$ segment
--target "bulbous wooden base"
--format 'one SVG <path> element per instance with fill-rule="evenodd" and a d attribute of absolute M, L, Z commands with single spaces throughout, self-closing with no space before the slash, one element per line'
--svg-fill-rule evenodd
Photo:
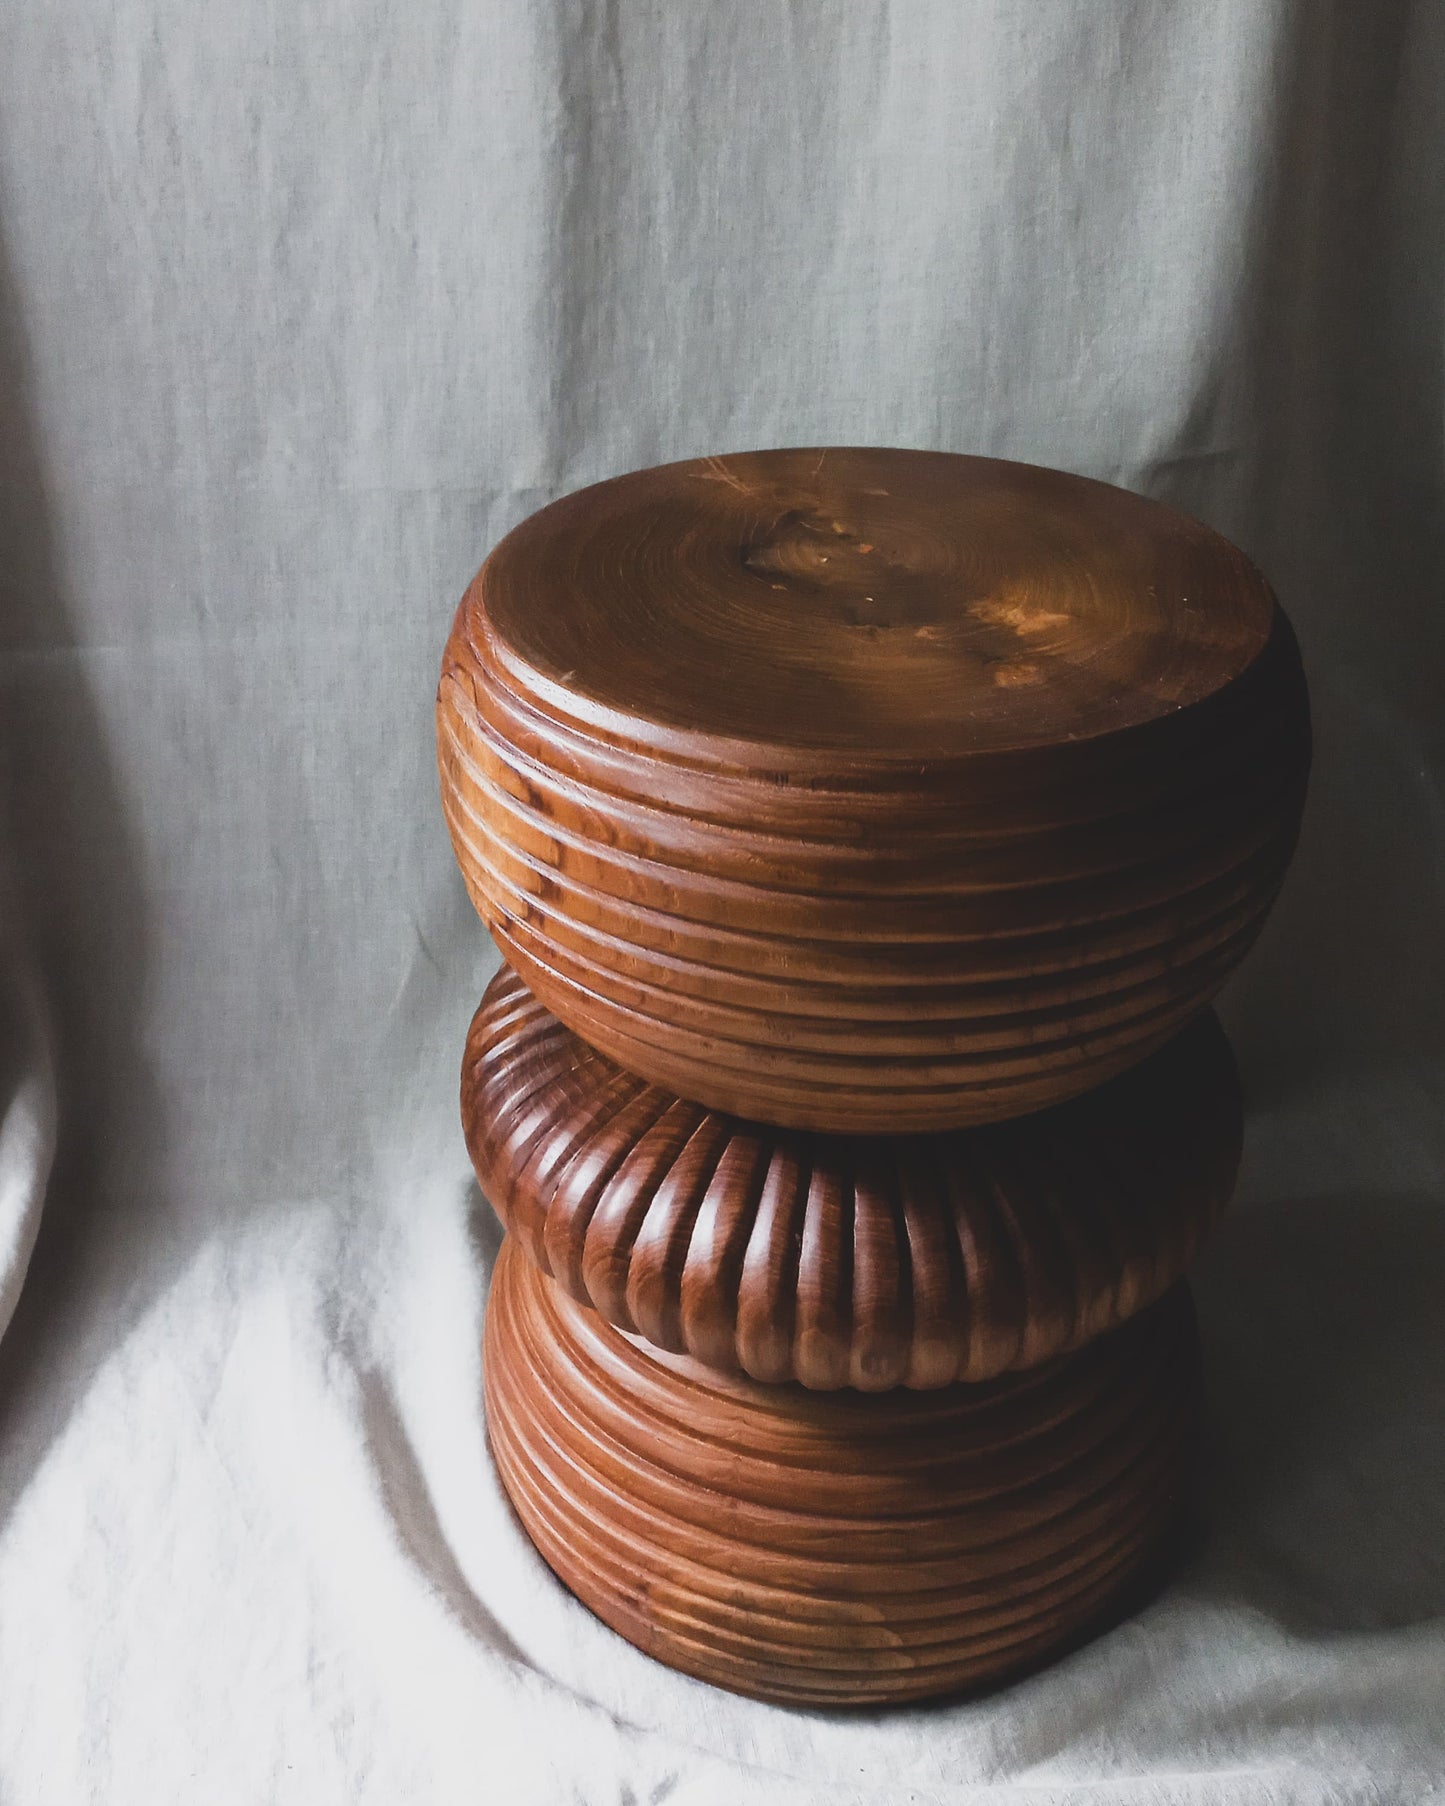
<path fill-rule="evenodd" d="M 1198 1421 L 1197 1353 L 1192 1308 L 1184 1286 L 1087 1347 L 1025 1373 L 925 1392 L 811 1392 L 797 1384 L 759 1385 L 644 1346 L 569 1297 L 508 1239 L 498 1261 L 486 1323 L 485 1382 L 490 1438 L 505 1485 L 534 1543 L 569 1588 L 613 1629 L 667 1664 L 735 1691 L 786 1704 L 855 1705 L 897 1702 L 985 1686 L 1059 1652 L 1123 1610 L 1168 1553 L 1188 1492 Z"/>

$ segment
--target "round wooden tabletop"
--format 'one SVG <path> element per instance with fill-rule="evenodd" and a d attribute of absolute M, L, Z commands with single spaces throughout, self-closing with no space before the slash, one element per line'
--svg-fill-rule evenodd
<path fill-rule="evenodd" d="M 1047 1107 L 1139 1061 L 1205 1006 L 1251 944 L 1280 885 L 1299 823 L 1310 744 L 1303 675 L 1290 626 L 1248 559 L 1208 528 L 1152 501 L 1063 472 L 931 452 L 832 450 L 760 452 L 644 470 L 567 496 L 522 523 L 495 549 L 461 603 L 444 663 L 437 713 L 443 800 L 462 873 L 506 960 L 565 1025 L 627 1069 L 699 1104 L 791 1127 L 879 1133 L 963 1127 Z"/>
<path fill-rule="evenodd" d="M 1106 484 L 1054 470 L 976 457 L 887 449 L 834 448 L 769 451 L 691 461 L 632 473 L 570 494 L 526 519 L 492 553 L 478 595 L 496 655 L 522 690 L 624 737 L 670 745 L 712 736 L 783 749 L 831 748 L 863 758 L 917 759 L 1054 744 L 1139 725 L 1212 695 L 1256 660 L 1271 631 L 1274 601 L 1265 580 L 1229 541 L 1169 507 Z"/>

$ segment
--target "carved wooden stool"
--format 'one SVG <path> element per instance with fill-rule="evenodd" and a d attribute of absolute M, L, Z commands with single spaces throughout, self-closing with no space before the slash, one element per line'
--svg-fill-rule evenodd
<path fill-rule="evenodd" d="M 877 1703 L 984 1685 L 1056 1652 L 1123 1610 L 1166 1555 L 1187 1493 L 1198 1405 L 1197 1356 L 1184 1272 L 1232 1190 L 1242 1123 L 1232 1058 L 1208 1003 L 1254 939 L 1284 876 L 1302 807 L 1310 746 L 1305 686 L 1291 630 L 1262 578 L 1230 543 L 1171 509 L 1099 483 L 1027 466 L 925 452 L 825 449 L 713 458 L 636 473 L 568 496 L 525 521 L 494 550 L 457 612 L 437 708 L 443 800 L 462 873 L 507 962 L 482 999 L 467 1045 L 461 1106 L 479 1182 L 509 1231 L 494 1277 L 484 1358 L 490 1436 L 503 1480 L 530 1535 L 565 1583 L 609 1624 L 663 1661 L 742 1692 L 798 1704 Z"/>

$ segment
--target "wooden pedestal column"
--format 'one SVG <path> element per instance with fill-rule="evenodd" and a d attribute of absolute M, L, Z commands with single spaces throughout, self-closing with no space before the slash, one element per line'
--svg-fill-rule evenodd
<path fill-rule="evenodd" d="M 482 1188 L 508 1228 L 488 1316 L 486 1378 L 491 1445 L 522 1521 L 557 1573 L 606 1621 L 663 1661 L 778 1702 L 869 1703 L 979 1686 L 1044 1658 L 1120 1611 L 1163 1559 L 1187 1496 L 1198 1401 L 1193 1323 L 1182 1276 L 1229 1195 L 1239 1154 L 1240 1108 L 1229 1049 L 1207 1003 L 1257 934 L 1292 852 L 1308 764 L 1308 713 L 1294 638 L 1262 578 L 1227 541 L 1157 503 L 1059 472 L 939 454 L 834 449 L 751 454 L 643 471 L 562 499 L 503 540 L 464 599 L 448 646 L 437 710 L 443 799 L 466 883 L 507 960 L 473 1020 L 463 1077 L 463 1120 Z"/>

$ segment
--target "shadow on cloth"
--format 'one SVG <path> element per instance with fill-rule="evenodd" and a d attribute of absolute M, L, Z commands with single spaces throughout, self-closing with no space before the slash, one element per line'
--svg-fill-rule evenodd
<path fill-rule="evenodd" d="M 131 1206 L 112 1156 L 123 1123 L 143 1112 L 155 1124 L 160 1115 L 138 1042 L 136 1021 L 147 968 L 142 877 L 136 836 L 109 756 L 96 687 L 104 678 L 106 652 L 82 642 L 69 615 L 31 397 L 32 383 L 23 322 L 0 240 L 0 755 L 4 772 L 3 861 L 54 1022 L 59 1084 L 59 1145 L 28 1275 L 0 1351 L 0 1416 L 9 1439 L 9 1495 L 16 1497 L 90 1374 L 188 1257 L 158 1199 Z M 148 1279 L 119 1309 L 103 1304 L 98 1287 L 81 1283 L 95 1235 L 116 1232 L 116 1209 L 127 1211 L 124 1234 L 155 1244 L 133 1267 Z"/>
<path fill-rule="evenodd" d="M 1319 1091 L 1355 1075 L 1429 1071 L 1445 1057 L 1445 936 L 1441 936 L 1445 653 L 1445 342 L 1439 330 L 1439 296 L 1445 281 L 1445 122 L 1438 99 L 1445 73 L 1445 12 L 1395 0 L 1365 13 L 1339 0 L 1295 14 L 1285 49 L 1290 99 L 1281 110 L 1271 202 L 1261 216 L 1252 345 L 1233 347 L 1259 406 L 1265 441 L 1235 517 L 1219 521 L 1261 559 L 1298 626 L 1313 693 L 1317 760 L 1298 859 L 1259 946 L 1228 993 L 1225 1010 L 1250 1098 L 1263 1107 L 1312 1106 Z M 1304 1636 L 1405 1626 L 1445 1615 L 1445 1200 L 1414 1192 L 1369 1189 L 1366 1151 L 1328 1195 L 1263 1200 L 1228 1217 L 1196 1274 L 1214 1448 L 1203 1543 L 1184 1580 L 1210 1596 L 1258 1608 Z"/>
<path fill-rule="evenodd" d="M 1245 1209 L 1229 1220 L 1195 1276 L 1206 1368 L 1210 1449 L 1202 1544 L 1184 1579 L 1192 1592 L 1257 1608 L 1302 1634 L 1397 1628 L 1445 1615 L 1445 1212 L 1438 1197 L 1360 1192 Z"/>
<path fill-rule="evenodd" d="M 1445 80 L 1445 10 L 1392 0 L 1366 10 L 1333 0 L 1293 12 L 1279 59 L 1288 98 L 1280 110 L 1267 203 L 1258 214 L 1242 340 L 1224 349 L 1230 375 L 1255 402 L 1251 463 L 1230 500 L 1207 485 L 1235 480 L 1213 463 L 1189 467 L 1193 487 L 1171 495 L 1238 537 L 1268 573 L 1299 632 L 1315 712 L 1315 767 L 1298 856 L 1272 919 L 1228 995 L 1227 1017 L 1251 1094 L 1260 1104 L 1307 1096 L 1322 1078 L 1398 1070 L 1445 1058 L 1445 938 L 1439 931 L 1445 826 L 1439 795 L 1445 743 L 1445 349 L 1438 309 L 1445 278 L 1445 119 L 1438 100 Z"/>

